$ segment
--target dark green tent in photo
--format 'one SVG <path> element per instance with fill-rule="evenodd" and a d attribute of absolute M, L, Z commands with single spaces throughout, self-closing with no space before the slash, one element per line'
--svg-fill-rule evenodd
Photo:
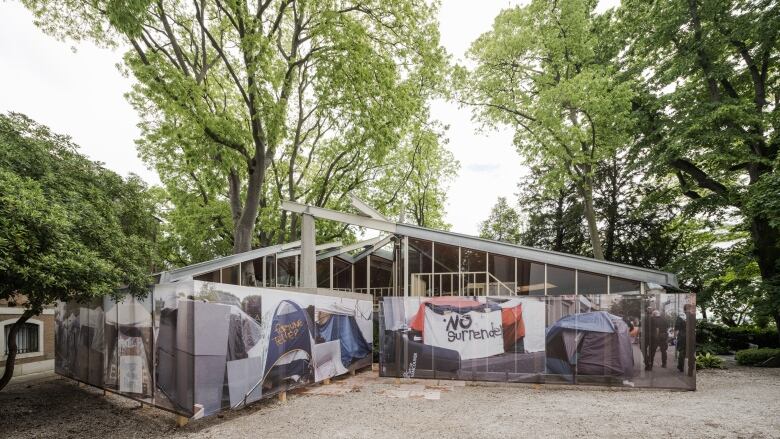
<path fill-rule="evenodd" d="M 546 337 L 547 372 L 573 378 L 577 375 L 604 376 L 620 377 L 627 379 L 632 378 L 634 364 L 631 344 L 627 324 L 619 317 L 603 311 L 567 315 L 548 327 Z"/>

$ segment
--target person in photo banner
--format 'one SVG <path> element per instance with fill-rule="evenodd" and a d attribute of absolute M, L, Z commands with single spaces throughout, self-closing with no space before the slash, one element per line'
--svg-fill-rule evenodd
<path fill-rule="evenodd" d="M 659 310 L 654 310 L 650 319 L 649 325 L 650 339 L 650 354 L 646 366 L 646 370 L 651 371 L 653 367 L 656 350 L 660 350 L 662 363 L 661 367 L 666 369 L 667 360 L 668 338 L 668 324 L 665 317 L 661 313 Z"/>
<path fill-rule="evenodd" d="M 676 346 L 678 363 L 677 368 L 680 372 L 684 372 L 684 365 L 686 354 L 686 342 L 687 334 L 686 330 L 687 320 L 694 321 L 692 317 L 694 306 L 690 304 L 685 304 L 683 307 L 683 315 L 677 317 L 674 328 L 676 340 Z"/>

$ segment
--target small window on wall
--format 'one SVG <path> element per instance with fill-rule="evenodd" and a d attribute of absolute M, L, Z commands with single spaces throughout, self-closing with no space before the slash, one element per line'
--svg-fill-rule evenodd
<path fill-rule="evenodd" d="M 535 263 L 519 259 L 517 259 L 517 285 L 516 290 L 518 295 L 533 295 L 540 296 L 545 294 L 545 269 L 544 264 Z"/>
<path fill-rule="evenodd" d="M 547 267 L 547 295 L 570 295 L 575 294 L 575 271 L 571 269 L 549 265 Z"/>
<path fill-rule="evenodd" d="M 577 271 L 578 278 L 577 289 L 579 294 L 607 294 L 607 276 L 581 271 Z"/>
<path fill-rule="evenodd" d="M 626 279 L 622 278 L 612 277 L 610 279 L 610 294 L 640 294 L 641 292 L 640 282 Z"/>
<path fill-rule="evenodd" d="M 39 352 L 39 325 L 34 323 L 25 323 L 22 327 L 18 329 L 16 334 L 17 354 L 22 354 Z M 7 324 L 4 328 L 4 340 L 7 345 L 8 336 L 11 330 L 12 324 Z M 6 345 L 4 354 L 8 356 L 8 346 Z"/>
<path fill-rule="evenodd" d="M 220 282 L 220 270 L 210 272 L 206 273 L 196 276 L 193 277 L 194 280 L 199 281 L 209 282 L 213 282 L 217 283 Z"/>
<path fill-rule="evenodd" d="M 227 267 L 222 269 L 222 277 L 221 282 L 226 284 L 239 285 L 240 274 L 239 271 L 239 265 L 233 265 L 235 266 Z"/>

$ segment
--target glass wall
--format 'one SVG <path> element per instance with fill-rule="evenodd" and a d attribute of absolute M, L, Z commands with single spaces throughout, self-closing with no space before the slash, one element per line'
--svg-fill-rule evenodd
<path fill-rule="evenodd" d="M 255 286 L 264 286 L 263 271 L 263 258 L 258 258 L 251 261 L 254 267 L 255 276 L 256 282 Z"/>
<path fill-rule="evenodd" d="M 392 280 L 393 266 L 392 261 L 375 255 L 370 256 L 371 265 L 370 270 L 371 293 L 376 297 L 384 297 L 393 295 L 393 287 Z"/>
<path fill-rule="evenodd" d="M 240 274 L 239 271 L 239 265 L 233 265 L 235 266 L 226 267 L 222 269 L 221 279 L 221 283 L 236 285 L 239 285 Z"/>
<path fill-rule="evenodd" d="M 206 273 L 196 276 L 193 277 L 194 280 L 209 282 L 220 282 L 220 270 L 216 270 L 211 272 Z"/>
<path fill-rule="evenodd" d="M 434 277 L 436 295 L 458 295 L 460 282 L 457 274 L 459 271 L 459 247 L 440 243 L 434 243 L 434 273 L 441 274 Z"/>
<path fill-rule="evenodd" d="M 275 256 L 267 256 L 264 258 L 266 267 L 265 274 L 265 280 L 264 285 L 267 287 L 272 287 L 276 286 L 276 260 Z"/>
<path fill-rule="evenodd" d="M 485 273 L 487 268 L 487 252 L 461 247 L 461 262 L 460 266 L 463 273 L 462 280 L 462 295 L 483 295 L 487 294 L 487 277 Z"/>
<path fill-rule="evenodd" d="M 555 295 L 642 294 L 641 282 L 633 280 L 529 261 L 504 255 L 418 239 L 409 239 L 409 296 L 435 297 L 446 295 L 530 295 L 534 296 Z M 364 257 L 352 265 L 344 259 L 332 257 L 334 278 L 331 284 L 331 258 L 319 260 L 316 265 L 318 287 L 363 292 L 369 292 L 368 288 L 381 289 L 376 296 L 393 296 L 393 288 L 398 288 L 402 294 L 403 284 L 396 287 L 393 281 L 394 274 L 403 280 L 403 260 L 396 267 L 392 259 L 394 249 L 401 256 L 400 246 L 388 243 L 387 250 L 381 249 L 371 255 L 372 262 L 369 286 L 368 257 Z M 273 255 L 247 262 L 254 264 L 257 286 L 290 287 L 299 285 L 300 267 L 300 256 L 289 256 L 277 259 Z M 194 280 L 240 285 L 241 281 L 239 264 L 195 276 Z"/>
<path fill-rule="evenodd" d="M 354 286 L 355 292 L 364 293 L 368 293 L 367 274 L 367 258 L 363 258 L 354 263 L 354 274 L 355 284 Z"/>
<path fill-rule="evenodd" d="M 320 288 L 330 288 L 330 278 L 331 258 L 327 258 L 316 261 L 316 272 L 317 286 Z"/>
<path fill-rule="evenodd" d="M 545 266 L 543 264 L 516 259 L 517 267 L 517 286 L 516 290 L 519 295 L 545 295 Z"/>
<path fill-rule="evenodd" d="M 340 290 L 352 290 L 352 265 L 340 258 L 334 256 L 333 261 L 333 288 Z"/>
<path fill-rule="evenodd" d="M 577 289 L 579 294 L 608 294 L 608 280 L 607 276 L 582 271 L 578 271 L 577 275 L 578 275 Z"/>
<path fill-rule="evenodd" d="M 547 295 L 572 295 L 576 293 L 575 270 L 551 265 L 547 265 Z"/>
<path fill-rule="evenodd" d="M 489 283 L 489 295 L 501 295 L 512 294 L 516 291 L 515 282 L 515 262 L 514 258 L 491 253 L 488 257 L 488 271 L 492 277 Z M 497 284 L 496 280 L 502 283 Z"/>
<path fill-rule="evenodd" d="M 641 289 L 640 282 L 616 277 L 610 277 L 610 294 L 641 294 Z"/>
<path fill-rule="evenodd" d="M 432 295 L 433 291 L 432 278 L 432 256 L 432 242 L 428 241 L 410 238 L 408 254 L 409 261 L 408 265 L 409 271 L 409 281 L 410 289 L 409 294 L 415 296 L 425 296 Z"/>
<path fill-rule="evenodd" d="M 277 259 L 276 264 L 277 275 L 276 278 L 276 286 L 283 287 L 291 287 L 297 285 L 296 266 L 297 268 L 297 256 L 290 256 Z"/>

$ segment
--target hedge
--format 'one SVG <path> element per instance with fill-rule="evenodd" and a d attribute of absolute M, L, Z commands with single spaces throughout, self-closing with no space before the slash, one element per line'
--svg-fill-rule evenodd
<path fill-rule="evenodd" d="M 780 367 L 780 349 L 768 348 L 756 348 L 752 349 L 740 350 L 735 355 L 736 362 L 741 365 L 754 366 Z"/>
<path fill-rule="evenodd" d="M 705 321 L 699 321 L 697 324 L 696 338 L 698 350 L 710 352 L 718 354 L 725 354 L 749 348 L 751 343 L 760 347 L 773 348 L 780 348 L 780 342 L 777 329 L 769 328 L 760 328 L 749 326 L 730 327 L 712 323 Z"/>

